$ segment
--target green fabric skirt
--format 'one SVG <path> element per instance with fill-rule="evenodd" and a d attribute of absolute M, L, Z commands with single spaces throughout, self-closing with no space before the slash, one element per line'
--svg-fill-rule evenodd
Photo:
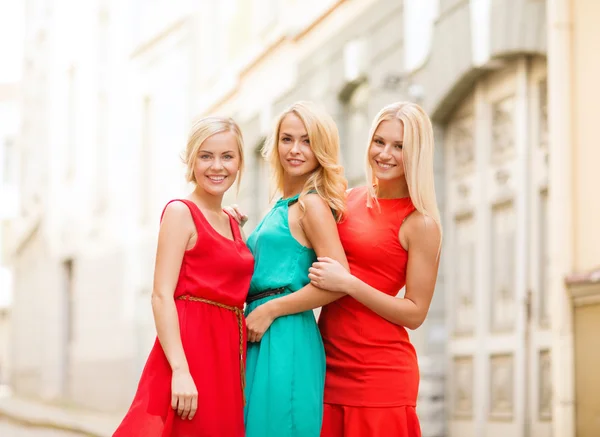
<path fill-rule="evenodd" d="M 321 336 L 312 310 L 276 319 L 258 343 L 248 343 L 246 371 L 246 404 L 245 411 L 246 437 L 320 437 L 323 409 L 323 396 L 325 376 L 325 356 Z M 246 316 L 258 306 L 282 295 L 264 297 L 247 305 Z"/>

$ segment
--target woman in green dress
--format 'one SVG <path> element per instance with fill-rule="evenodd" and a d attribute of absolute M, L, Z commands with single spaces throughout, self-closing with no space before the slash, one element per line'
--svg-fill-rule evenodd
<path fill-rule="evenodd" d="M 297 102 L 278 117 L 273 135 L 265 146 L 264 155 L 272 166 L 275 188 L 282 196 L 248 238 L 247 244 L 255 259 L 255 268 L 247 301 L 248 346 L 246 372 L 246 399 L 245 420 L 247 437 L 319 437 L 321 428 L 325 371 L 325 358 L 321 337 L 311 308 L 319 307 L 320 294 L 331 294 L 321 290 L 287 302 L 287 308 L 275 308 L 275 299 L 308 287 L 313 288 L 308 277 L 308 271 L 317 256 L 329 256 L 348 266 L 338 235 L 336 223 L 344 215 L 346 182 L 339 160 L 339 138 L 336 126 L 331 117 L 309 102 Z"/>

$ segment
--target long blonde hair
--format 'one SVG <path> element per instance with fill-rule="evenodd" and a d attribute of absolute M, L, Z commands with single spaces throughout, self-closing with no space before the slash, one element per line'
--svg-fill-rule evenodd
<path fill-rule="evenodd" d="M 308 135 L 311 149 L 319 164 L 307 180 L 302 190 L 299 200 L 300 207 L 304 210 L 304 205 L 302 197 L 314 190 L 329 206 L 333 212 L 337 221 L 341 220 L 346 210 L 346 194 L 347 182 L 343 173 L 343 168 L 340 163 L 340 144 L 337 126 L 331 116 L 310 102 L 299 101 L 295 103 L 281 113 L 276 120 L 274 131 L 265 144 L 262 154 L 272 167 L 273 185 L 272 198 L 279 192 L 283 192 L 284 171 L 279 158 L 278 147 L 281 123 L 288 114 L 295 114 L 303 123 Z"/>
<path fill-rule="evenodd" d="M 216 134 L 224 132 L 231 132 L 235 137 L 240 157 L 240 161 L 237 178 L 237 189 L 239 190 L 240 183 L 244 167 L 244 146 L 242 134 L 240 128 L 234 120 L 228 117 L 212 116 L 197 119 L 192 126 L 189 134 L 186 149 L 182 160 L 187 167 L 186 172 L 186 181 L 196 184 L 194 173 L 194 169 L 195 163 L 202 145 L 208 138 Z"/>
<path fill-rule="evenodd" d="M 404 171 L 410 198 L 417 211 L 433 219 L 442 234 L 440 214 L 437 204 L 434 181 L 434 167 L 433 163 L 434 151 L 434 141 L 432 124 L 424 110 L 417 104 L 410 102 L 397 102 L 384 107 L 376 116 L 372 124 L 369 135 L 369 145 L 367 149 L 367 169 L 366 167 L 369 206 L 377 202 L 375 187 L 377 180 L 373 172 L 368 152 L 372 146 L 373 137 L 381 122 L 388 120 L 399 120 L 404 128 L 402 152 Z"/>

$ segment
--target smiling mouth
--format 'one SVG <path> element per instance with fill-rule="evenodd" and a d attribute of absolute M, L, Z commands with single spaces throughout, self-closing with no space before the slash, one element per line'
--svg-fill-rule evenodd
<path fill-rule="evenodd" d="M 300 165 L 304 163 L 304 161 L 297 159 L 288 159 L 287 162 L 292 165 L 295 166 L 296 166 Z"/>
<path fill-rule="evenodd" d="M 395 164 L 383 163 L 379 161 L 375 160 L 375 161 L 378 166 L 379 167 L 383 169 L 390 169 L 397 166 Z"/>
<path fill-rule="evenodd" d="M 214 183 L 219 183 L 223 182 L 226 178 L 226 176 L 206 176 L 208 179 Z"/>

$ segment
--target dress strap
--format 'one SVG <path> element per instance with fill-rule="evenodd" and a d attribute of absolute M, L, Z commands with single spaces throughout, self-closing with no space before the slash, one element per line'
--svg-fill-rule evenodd
<path fill-rule="evenodd" d="M 286 199 L 287 201 L 288 207 L 298 202 L 300 197 L 301 193 L 298 194 L 288 199 Z M 317 194 L 317 192 L 315 189 L 311 189 L 305 194 Z"/>
<path fill-rule="evenodd" d="M 182 202 L 187 206 L 190 211 L 193 220 L 197 230 L 204 227 L 199 224 L 204 222 L 204 217 L 198 207 L 195 203 L 189 200 L 185 199 L 172 199 L 167 203 L 163 209 L 161 216 L 161 223 L 167 207 L 173 202 Z"/>
<path fill-rule="evenodd" d="M 286 199 L 287 205 L 288 207 L 293 205 L 299 201 L 300 194 L 298 194 L 290 198 Z"/>
<path fill-rule="evenodd" d="M 227 215 L 228 216 L 233 235 L 235 241 L 242 240 L 243 240 L 241 233 L 240 226 L 239 224 L 231 214 L 225 210 L 223 210 Z"/>

